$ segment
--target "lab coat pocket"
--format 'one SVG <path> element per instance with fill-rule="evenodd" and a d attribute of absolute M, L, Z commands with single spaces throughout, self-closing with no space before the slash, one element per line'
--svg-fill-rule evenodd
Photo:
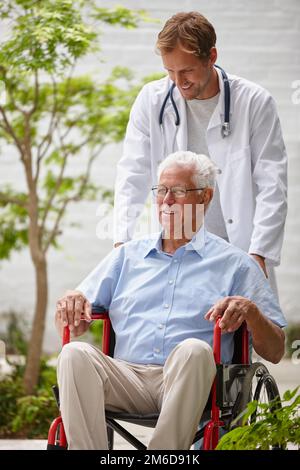
<path fill-rule="evenodd" d="M 234 198 L 238 198 L 242 197 L 244 202 L 244 208 L 249 207 L 250 202 L 249 198 L 252 199 L 252 180 L 251 159 L 251 155 L 250 146 L 243 149 L 230 155 L 229 161 L 228 172 L 227 176 L 230 183 L 231 188 L 234 188 L 234 191 L 231 191 L 231 197 Z M 233 206 L 236 204 L 233 198 L 232 202 Z"/>

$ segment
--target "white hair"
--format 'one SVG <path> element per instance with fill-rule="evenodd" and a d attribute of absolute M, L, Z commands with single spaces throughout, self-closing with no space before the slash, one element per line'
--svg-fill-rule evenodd
<path fill-rule="evenodd" d="M 212 162 L 210 158 L 203 154 L 197 154 L 190 151 L 178 151 L 167 156 L 166 159 L 161 162 L 158 168 L 158 178 L 159 180 L 163 171 L 172 166 L 190 167 L 194 169 L 194 173 L 192 178 L 194 183 L 197 188 L 210 188 L 214 189 L 215 185 L 216 173 L 216 165 Z"/>

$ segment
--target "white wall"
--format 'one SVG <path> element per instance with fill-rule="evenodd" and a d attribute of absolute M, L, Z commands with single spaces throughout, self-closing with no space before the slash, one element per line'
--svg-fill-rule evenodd
<path fill-rule="evenodd" d="M 151 16 L 161 20 L 161 24 L 147 24 L 137 30 L 130 31 L 106 27 L 102 39 L 102 50 L 107 62 L 103 63 L 90 56 L 82 65 L 78 72 L 107 76 L 109 69 L 115 65 L 129 66 L 140 77 L 156 71 L 162 72 L 161 60 L 154 52 L 155 37 L 167 18 L 178 11 L 199 10 L 214 24 L 218 39 L 219 62 L 227 71 L 260 83 L 271 92 L 277 103 L 289 157 L 289 212 L 282 256 L 282 263 L 277 272 L 282 307 L 289 320 L 300 320 L 298 312 L 298 292 L 300 285 L 300 248 L 298 232 L 300 228 L 300 159 L 300 105 L 292 104 L 293 82 L 300 79 L 300 0 L 288 0 L 284 2 L 277 0 L 226 0 L 194 1 L 130 0 L 122 2 L 118 1 L 100 1 L 100 5 L 109 6 L 120 3 L 130 8 L 145 8 Z M 56 299 L 65 289 L 73 287 L 87 274 L 112 246 L 112 242 L 97 240 L 96 227 L 99 219 L 96 215 L 97 203 L 84 203 L 73 207 L 69 214 L 69 220 L 82 222 L 82 229 L 74 229 L 67 226 L 61 239 L 62 251 L 50 252 L 49 263 L 50 297 L 45 346 L 46 350 L 55 350 L 59 345 L 53 326 L 53 314 Z M 1 263 L 0 273 L 1 311 L 12 308 L 30 316 L 33 310 L 34 290 L 34 278 L 28 252 L 15 254 L 10 261 Z M 94 177 L 102 185 L 113 188 L 116 164 L 121 152 L 121 146 L 113 145 L 104 151 L 96 167 Z M 14 159 L 7 155 L 0 158 L 0 182 L 11 180 L 23 182 L 23 178 Z"/>

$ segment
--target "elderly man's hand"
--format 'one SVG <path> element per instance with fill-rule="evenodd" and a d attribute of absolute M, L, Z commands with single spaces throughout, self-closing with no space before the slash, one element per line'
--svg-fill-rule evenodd
<path fill-rule="evenodd" d="M 251 315 L 251 320 L 253 320 L 253 316 L 259 314 L 259 311 L 255 304 L 249 300 L 243 297 L 239 296 L 232 296 L 230 297 L 226 297 L 220 300 L 214 305 L 211 308 L 205 315 L 205 319 L 211 321 L 216 321 L 218 317 L 222 317 L 219 323 L 222 332 L 227 333 L 234 332 L 240 327 L 243 322 L 248 320 Z"/>
<path fill-rule="evenodd" d="M 59 334 L 61 335 L 64 327 L 68 325 L 73 336 L 80 336 L 87 330 L 91 321 L 91 304 L 80 291 L 74 291 L 68 290 L 63 297 L 58 300 L 56 308 L 55 321 Z"/>

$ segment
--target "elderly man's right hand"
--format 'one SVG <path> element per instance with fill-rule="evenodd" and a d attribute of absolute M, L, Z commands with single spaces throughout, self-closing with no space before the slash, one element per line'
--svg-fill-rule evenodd
<path fill-rule="evenodd" d="M 91 321 L 91 304 L 80 291 L 73 290 L 68 290 L 63 297 L 62 297 L 57 301 L 55 317 L 55 321 L 57 329 L 60 335 L 62 335 L 63 329 L 68 324 L 73 337 L 80 336 L 89 328 L 89 324 Z"/>

